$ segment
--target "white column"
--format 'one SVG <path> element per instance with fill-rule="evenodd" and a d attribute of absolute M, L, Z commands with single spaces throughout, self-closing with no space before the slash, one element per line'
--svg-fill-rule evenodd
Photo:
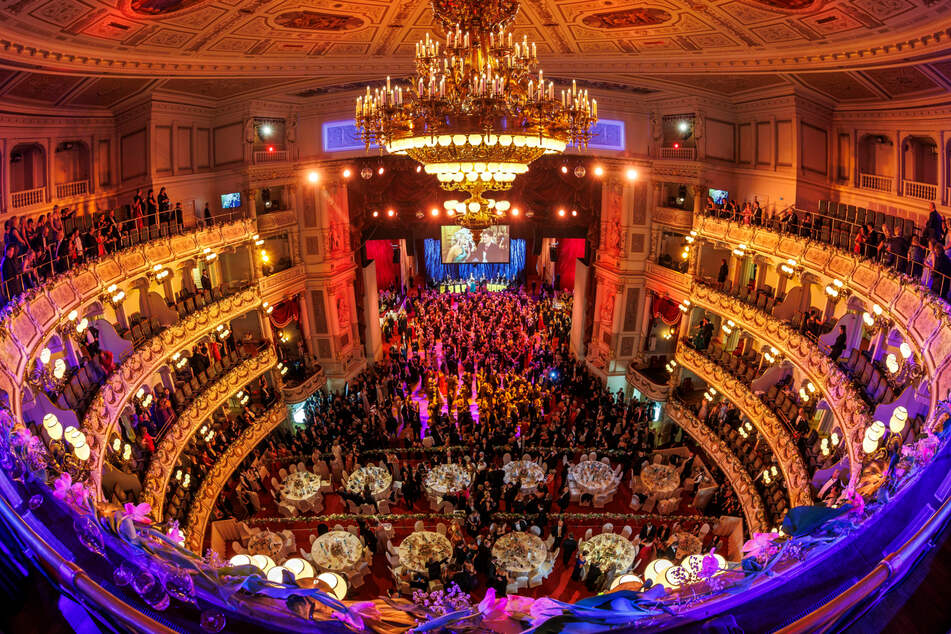
<path fill-rule="evenodd" d="M 379 297 L 376 276 L 376 261 L 371 261 L 368 266 L 362 268 L 363 284 L 364 288 L 363 307 L 366 322 L 364 335 L 366 348 L 367 358 L 378 362 L 382 357 L 381 333 L 379 315 Z"/>

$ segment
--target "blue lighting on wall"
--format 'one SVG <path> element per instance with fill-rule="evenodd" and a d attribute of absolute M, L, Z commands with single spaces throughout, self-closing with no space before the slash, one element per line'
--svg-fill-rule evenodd
<path fill-rule="evenodd" d="M 345 121 L 325 122 L 322 125 L 322 136 L 323 150 L 326 152 L 334 152 L 360 150 L 366 150 L 365 144 L 360 137 L 359 131 L 353 120 L 343 120 Z M 369 147 L 373 149 L 378 147 L 375 143 Z"/>
<path fill-rule="evenodd" d="M 600 119 L 592 128 L 592 138 L 588 145 L 589 148 L 619 151 L 625 151 L 625 123 L 621 120 Z"/>
<path fill-rule="evenodd" d="M 502 278 L 510 280 L 517 279 L 524 269 L 526 257 L 526 243 L 524 239 L 510 239 L 510 259 L 509 263 L 479 264 L 444 264 L 441 257 L 440 240 L 436 239 L 425 239 L 425 261 L 428 278 L 437 282 L 446 279 L 468 279 L 472 277 L 479 280 L 484 279 Z"/>

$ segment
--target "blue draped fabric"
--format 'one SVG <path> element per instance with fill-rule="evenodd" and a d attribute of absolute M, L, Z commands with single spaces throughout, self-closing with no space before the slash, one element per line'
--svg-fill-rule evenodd
<path fill-rule="evenodd" d="M 525 268 L 526 254 L 526 243 L 524 239 L 510 239 L 510 258 L 508 263 L 462 264 L 444 264 L 441 257 L 440 240 L 436 239 L 425 239 L 425 261 L 427 274 L 430 280 L 438 282 L 447 279 L 467 279 L 471 277 L 478 280 L 485 279 L 491 279 L 499 277 L 511 280 L 517 279 Z"/>

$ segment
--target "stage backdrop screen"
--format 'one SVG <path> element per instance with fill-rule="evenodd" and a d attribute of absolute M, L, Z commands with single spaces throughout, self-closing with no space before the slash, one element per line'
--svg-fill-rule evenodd
<path fill-rule="evenodd" d="M 478 232 L 474 232 L 467 228 L 455 225 L 442 225 L 441 230 L 441 245 L 442 263 L 447 264 L 474 263 L 508 263 L 510 255 L 509 225 L 493 225 Z"/>

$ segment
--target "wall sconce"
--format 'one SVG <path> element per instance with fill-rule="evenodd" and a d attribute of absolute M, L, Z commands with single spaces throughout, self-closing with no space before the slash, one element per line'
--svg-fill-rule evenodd
<path fill-rule="evenodd" d="M 792 277 L 797 272 L 798 268 L 798 262 L 794 259 L 788 259 L 787 261 L 780 265 L 780 271 L 786 275 Z"/>
<path fill-rule="evenodd" d="M 42 423 L 45 431 L 50 439 L 54 441 L 60 440 L 63 436 L 63 428 L 56 415 L 52 413 L 47 413 L 44 417 Z"/>
<path fill-rule="evenodd" d="M 679 310 L 684 313 L 687 313 L 690 308 L 691 304 L 691 303 L 689 299 L 684 299 L 683 302 L 678 305 Z"/>
<path fill-rule="evenodd" d="M 733 254 L 739 257 L 745 256 L 746 254 L 747 244 L 741 244 L 733 250 Z"/>
<path fill-rule="evenodd" d="M 772 364 L 778 360 L 780 355 L 778 350 L 774 347 L 770 347 L 769 349 L 763 353 L 764 358 L 767 362 Z"/>
<path fill-rule="evenodd" d="M 161 264 L 157 264 L 153 266 L 153 270 L 152 272 L 154 276 L 156 281 L 159 282 L 163 280 L 169 276 L 171 272 Z"/>
<path fill-rule="evenodd" d="M 732 334 L 735 324 L 732 320 L 727 320 L 726 324 L 721 325 L 721 330 L 728 336 Z"/>
<path fill-rule="evenodd" d="M 119 304 L 126 295 L 124 291 L 120 290 L 116 284 L 112 284 L 106 288 L 106 293 L 105 298 L 109 301 L 115 306 Z"/>
<path fill-rule="evenodd" d="M 210 262 L 218 257 L 217 253 L 213 252 L 210 247 L 206 247 L 202 250 L 206 261 Z"/>
<path fill-rule="evenodd" d="M 665 369 L 666 369 L 668 373 L 672 373 L 677 366 L 677 362 L 672 359 L 665 364 Z"/>
<path fill-rule="evenodd" d="M 275 308 L 269 304 L 269 302 L 264 301 L 266 302 L 263 302 L 262 306 L 265 310 L 266 314 L 271 314 Z"/>

